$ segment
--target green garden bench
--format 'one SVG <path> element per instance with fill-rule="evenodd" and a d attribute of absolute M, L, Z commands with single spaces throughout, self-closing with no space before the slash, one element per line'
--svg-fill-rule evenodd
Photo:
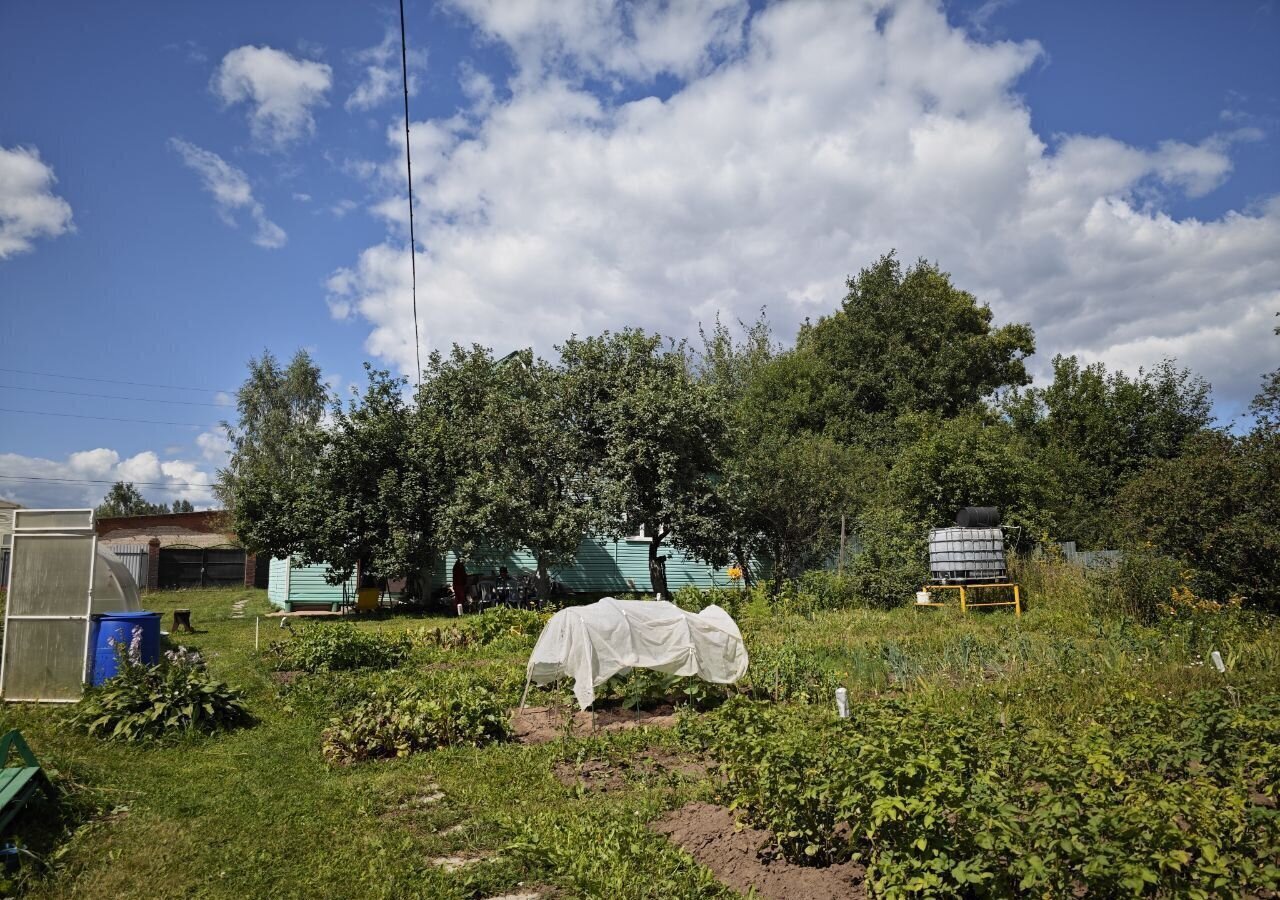
<path fill-rule="evenodd" d="M 18 730 L 11 730 L 0 738 L 0 785 L 0 832 L 2 832 L 30 798 L 38 786 L 52 798 L 54 794 L 53 786 Z M 22 766 L 8 766 L 10 754 L 16 750 L 21 759 Z"/>

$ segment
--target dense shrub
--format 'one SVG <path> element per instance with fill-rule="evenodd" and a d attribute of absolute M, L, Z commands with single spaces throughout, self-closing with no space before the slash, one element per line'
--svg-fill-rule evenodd
<path fill-rule="evenodd" d="M 1145 624 L 1150 624 L 1158 620 L 1168 608 L 1174 592 L 1182 582 L 1182 567 L 1178 562 L 1147 547 L 1135 547 L 1125 552 L 1110 579 L 1111 592 L 1116 608 L 1112 611 L 1126 614 Z"/>
<path fill-rule="evenodd" d="M 421 641 L 449 648 L 458 648 L 472 646 L 484 646 L 504 638 L 537 638 L 552 614 L 548 612 L 498 607 L 461 620 L 457 624 L 436 629 L 419 631 L 418 637 Z"/>
<path fill-rule="evenodd" d="M 159 664 L 150 666 L 131 661 L 122 646 L 119 674 L 88 691 L 72 713 L 71 721 L 91 735 L 110 740 L 137 742 L 227 729 L 248 723 L 249 717 L 241 692 L 210 676 L 200 656 L 182 649 L 167 654 Z"/>
<path fill-rule="evenodd" d="M 673 603 L 686 611 L 697 613 L 712 605 L 717 605 L 726 611 L 730 616 L 737 618 L 742 612 L 751 596 L 741 587 L 715 587 L 705 590 L 687 585 L 678 589 L 671 598 Z"/>
<path fill-rule="evenodd" d="M 476 679 L 449 673 L 437 673 L 426 681 L 407 685 L 382 685 L 334 719 L 322 735 L 322 752 L 329 763 L 352 763 L 372 758 L 403 757 L 412 753 L 455 745 L 479 746 L 506 739 L 510 733 L 506 701 L 490 686 Z"/>
<path fill-rule="evenodd" d="M 300 670 L 313 673 L 368 668 L 392 668 L 404 662 L 411 649 L 411 642 L 406 634 L 385 634 L 361 629 L 351 622 L 309 624 L 289 640 L 274 642 L 267 650 L 275 668 L 281 670 Z"/>
<path fill-rule="evenodd" d="M 1280 732 L 1280 695 L 1262 696 L 1237 709 L 1223 692 L 1205 691 L 1175 700 L 1116 698 L 1088 717 L 1051 726 L 1013 722 L 992 707 L 941 710 L 922 701 L 858 705 L 847 722 L 814 711 L 732 700 L 705 725 L 686 726 L 721 763 L 729 799 L 774 832 L 786 857 L 799 863 L 822 864 L 854 857 L 868 866 L 868 884 L 874 896 L 1141 896 L 1233 897 L 1280 888 L 1280 818 L 1275 809 Z"/>
<path fill-rule="evenodd" d="M 928 576 L 926 545 L 927 530 L 906 518 L 898 508 L 871 507 L 858 517 L 856 528 L 860 543 L 859 552 L 852 558 L 849 568 L 849 577 L 858 596 L 870 607 L 888 609 L 907 603 Z"/>

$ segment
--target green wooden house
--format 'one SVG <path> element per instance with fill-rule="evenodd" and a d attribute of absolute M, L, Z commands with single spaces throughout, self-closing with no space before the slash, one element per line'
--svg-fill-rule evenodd
<path fill-rule="evenodd" d="M 648 570 L 648 538 L 636 537 L 619 539 L 585 536 L 573 565 L 551 570 L 551 576 L 576 592 L 608 594 L 653 591 Z M 326 580 L 327 564 L 291 565 L 284 559 L 272 559 L 267 597 L 274 606 L 291 611 L 296 607 L 313 608 L 326 605 L 337 611 L 343 599 L 343 584 L 331 585 Z M 704 589 L 716 586 L 728 586 L 730 582 L 724 570 L 718 569 L 665 547 L 668 586 L 673 592 L 687 585 Z M 537 569 L 535 561 L 529 553 L 517 552 L 503 556 L 496 555 L 469 559 L 467 564 L 469 573 L 496 574 L 504 565 L 512 576 Z M 433 565 L 428 582 L 430 595 L 448 583 L 456 555 L 451 551 Z M 356 580 L 354 576 L 345 583 L 347 594 L 354 598 Z"/>

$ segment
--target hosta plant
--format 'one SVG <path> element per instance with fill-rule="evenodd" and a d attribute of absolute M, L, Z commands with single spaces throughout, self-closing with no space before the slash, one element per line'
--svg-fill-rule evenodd
<path fill-rule="evenodd" d="M 89 690 L 71 714 L 71 722 L 96 737 L 123 742 L 142 742 L 218 731 L 249 724 L 250 717 L 241 692 L 209 675 L 201 658 L 182 649 L 166 656 L 156 665 L 146 665 L 131 659 L 124 646 L 117 649 L 121 663 L 116 676 Z"/>

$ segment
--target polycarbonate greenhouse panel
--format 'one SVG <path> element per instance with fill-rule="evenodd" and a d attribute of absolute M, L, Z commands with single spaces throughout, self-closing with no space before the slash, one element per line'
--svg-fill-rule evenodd
<path fill-rule="evenodd" d="M 76 701 L 82 696 L 92 584 L 96 551 L 96 537 L 92 532 L 75 534 L 17 532 L 13 539 L 0 686 L 4 699 L 26 701 Z"/>
<path fill-rule="evenodd" d="M 6 633 L 4 699 L 11 701 L 67 702 L 79 700 L 82 695 L 86 644 L 85 620 L 10 620 Z"/>
<path fill-rule="evenodd" d="M 13 547 L 11 566 L 12 582 L 9 589 L 8 616 L 37 615 L 86 615 L 92 561 L 95 550 L 95 538 L 91 535 L 39 534 L 16 534 Z"/>
<path fill-rule="evenodd" d="M 86 509 L 16 509 L 14 513 L 13 527 L 15 531 L 31 531 L 35 530 L 56 531 L 89 530 L 93 529 L 93 511 Z"/>

